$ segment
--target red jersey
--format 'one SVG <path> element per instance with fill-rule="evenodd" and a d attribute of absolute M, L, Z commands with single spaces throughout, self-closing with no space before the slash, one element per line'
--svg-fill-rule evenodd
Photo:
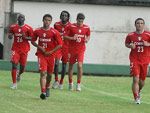
<path fill-rule="evenodd" d="M 63 37 L 65 28 L 69 26 L 71 23 L 69 22 L 66 24 L 64 25 L 60 23 L 62 22 L 57 22 L 54 24 L 54 28 L 60 32 L 63 42 L 64 42 L 62 48 L 68 48 L 69 44 L 68 40 L 64 40 L 64 38 Z"/>
<path fill-rule="evenodd" d="M 72 53 L 80 53 L 85 52 L 85 48 L 86 50 L 84 39 L 85 41 L 86 36 L 90 36 L 90 29 L 87 25 L 83 24 L 82 27 L 80 27 L 76 26 L 76 23 L 75 23 L 73 24 L 72 24 L 65 29 L 64 36 L 67 36 L 74 37 L 75 34 L 79 35 L 77 36 L 79 37 L 75 40 L 69 40 L 69 52 Z"/>
<path fill-rule="evenodd" d="M 18 24 L 15 24 L 11 25 L 11 26 L 9 30 L 9 34 L 14 35 L 14 41 L 12 47 L 11 51 L 12 50 L 27 52 L 30 50 L 30 46 L 28 40 L 26 40 L 22 38 L 22 34 L 25 33 L 25 36 L 28 37 L 32 37 L 33 33 L 33 30 L 31 26 L 30 28 L 30 26 L 26 24 L 22 26 L 19 26 Z"/>
<path fill-rule="evenodd" d="M 142 64 L 147 63 L 149 63 L 150 51 L 150 47 L 148 47 L 144 46 L 143 41 L 143 40 L 148 42 L 149 44 L 150 42 L 150 32 L 146 31 L 145 30 L 142 34 L 138 34 L 135 32 L 129 33 L 126 38 L 125 42 L 126 44 L 130 44 L 132 41 L 136 46 L 136 48 L 135 49 L 131 49 L 130 56 L 129 56 L 131 61 L 133 62 L 144 63 Z"/>
<path fill-rule="evenodd" d="M 60 34 L 58 31 L 52 28 L 51 28 L 47 30 L 45 30 L 44 30 L 42 27 L 38 28 L 34 31 L 32 40 L 30 41 L 36 41 L 38 37 L 38 45 L 43 47 L 44 48 L 46 52 L 48 52 L 52 50 L 58 45 L 62 45 L 62 42 Z M 38 48 L 36 54 L 38 56 L 42 55 L 42 56 L 44 55 Z M 57 45 L 56 43 L 57 41 Z"/>

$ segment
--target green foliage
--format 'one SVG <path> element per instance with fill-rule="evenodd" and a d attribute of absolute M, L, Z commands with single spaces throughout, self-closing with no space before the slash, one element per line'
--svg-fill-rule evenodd
<path fill-rule="evenodd" d="M 25 72 L 22 77 L 22 81 L 18 84 L 18 89 L 14 90 L 10 89 L 11 84 L 12 86 L 11 76 L 11 72 L 9 71 L 0 71 L 0 81 L 1 79 L 0 86 L 0 113 L 149 113 L 150 109 L 149 107 L 150 105 L 150 96 L 149 92 L 150 88 L 149 82 L 150 84 L 150 78 L 147 78 L 145 87 L 142 91 L 142 101 L 140 105 L 138 105 L 134 104 L 132 92 L 131 90 L 132 78 L 128 77 L 103 77 L 87 76 L 83 76 L 82 81 L 82 90 L 83 91 L 79 92 L 75 90 L 76 86 L 76 77 L 75 75 L 73 79 L 74 83 L 74 91 L 68 91 L 68 78 L 66 75 L 64 82 L 64 88 L 63 90 L 55 89 L 51 89 L 51 93 L 50 97 L 45 100 L 41 100 L 40 97 L 40 84 L 39 82 L 40 74 L 38 73 Z M 51 83 L 55 82 L 54 81 L 54 75 L 52 81 Z"/>

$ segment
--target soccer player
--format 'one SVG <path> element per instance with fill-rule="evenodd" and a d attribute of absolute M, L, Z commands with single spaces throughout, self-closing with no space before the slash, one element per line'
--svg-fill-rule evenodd
<path fill-rule="evenodd" d="M 90 38 L 90 29 L 87 25 L 83 24 L 85 17 L 83 13 L 78 13 L 76 20 L 76 23 L 72 24 L 66 28 L 65 32 L 64 33 L 64 38 L 68 40 L 69 40 L 69 51 L 70 55 L 69 62 L 69 90 L 73 90 L 73 81 L 72 83 L 73 71 L 74 65 L 77 61 L 78 63 L 77 80 L 76 90 L 79 91 L 81 91 L 81 82 L 82 72 L 83 74 L 82 70 L 82 66 L 84 57 L 85 48 L 86 50 L 85 43 L 89 43 L 88 42 Z"/>
<path fill-rule="evenodd" d="M 131 48 L 131 51 L 129 56 L 130 62 L 130 72 L 131 76 L 133 76 L 132 90 L 135 101 L 136 104 L 140 104 L 140 99 L 141 91 L 144 86 L 146 77 L 148 72 L 149 61 L 150 55 L 150 32 L 144 30 L 145 21 L 141 18 L 137 18 L 135 21 L 135 23 L 136 31 L 128 34 L 125 41 L 125 45 L 127 48 Z"/>
<path fill-rule="evenodd" d="M 19 14 L 17 19 L 18 23 L 19 24 L 15 24 L 11 25 L 10 29 L 9 30 L 9 39 L 12 39 L 14 36 L 14 41 L 11 49 L 12 51 L 12 55 L 11 60 L 12 64 L 12 68 L 11 75 L 12 73 L 13 86 L 10 88 L 15 89 L 17 88 L 16 79 L 16 74 L 17 76 L 17 82 L 20 82 L 21 80 L 21 74 L 24 72 L 27 59 L 28 53 L 28 52 L 30 49 L 30 45 L 28 41 L 31 40 L 32 34 L 33 36 L 33 30 L 29 25 L 25 24 L 24 25 L 25 17 L 23 14 Z M 20 68 L 18 73 L 17 71 L 17 67 L 18 63 L 20 63 Z"/>
<path fill-rule="evenodd" d="M 34 31 L 32 41 L 31 39 L 31 44 L 32 42 L 33 46 L 37 47 L 37 51 L 36 54 L 38 58 L 39 69 L 40 73 L 40 77 L 41 93 L 40 98 L 42 99 L 46 99 L 50 94 L 50 83 L 53 71 L 54 66 L 55 52 L 62 47 L 62 41 L 60 33 L 56 30 L 51 27 L 50 26 L 50 25 L 52 21 L 52 16 L 49 14 L 45 14 L 43 17 L 43 27 L 38 28 Z M 38 40 L 38 45 L 36 42 L 37 38 Z M 47 73 L 47 78 L 46 76 Z"/>
<path fill-rule="evenodd" d="M 63 89 L 63 82 L 66 72 L 66 67 L 68 60 L 68 40 L 65 40 L 63 37 L 63 35 L 65 28 L 71 24 L 69 21 L 70 19 L 70 15 L 68 11 L 62 11 L 60 15 L 60 21 L 55 23 L 54 26 L 55 30 L 56 29 L 60 32 L 63 42 L 64 42 L 62 48 L 56 52 L 55 63 L 54 71 L 55 75 L 55 82 L 53 84 L 52 88 L 55 88 L 53 89 L 57 88 L 58 84 L 59 85 L 59 89 Z M 62 65 L 61 78 L 59 83 L 58 79 L 58 70 L 60 69 L 58 69 L 60 58 L 62 61 Z"/>

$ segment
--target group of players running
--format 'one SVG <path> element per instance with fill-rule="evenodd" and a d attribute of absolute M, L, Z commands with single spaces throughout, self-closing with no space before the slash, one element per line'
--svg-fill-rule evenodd
<path fill-rule="evenodd" d="M 60 21 L 55 23 L 54 28 L 50 27 L 52 20 L 52 16 L 49 14 L 45 14 L 43 17 L 43 26 L 34 30 L 29 25 L 25 24 L 24 25 L 25 17 L 23 14 L 19 14 L 17 19 L 19 23 L 11 25 L 9 32 L 9 38 L 12 39 L 14 35 L 14 42 L 12 48 L 12 55 L 11 59 L 12 65 L 12 72 L 11 70 L 13 83 L 12 90 L 17 88 L 16 80 L 19 83 L 21 79 L 21 75 L 24 71 L 27 59 L 28 51 L 30 50 L 30 46 L 28 41 L 31 40 L 32 45 L 36 47 L 37 49 L 36 55 L 38 58 L 40 77 L 41 93 L 40 98 L 45 99 L 50 96 L 50 83 L 52 78 L 53 70 L 55 75 L 55 81 L 52 87 L 54 89 L 58 87 L 63 90 L 63 85 L 64 77 L 66 73 L 66 66 L 69 61 L 69 68 L 68 73 L 69 85 L 68 89 L 73 91 L 73 72 L 74 64 L 78 61 L 77 68 L 77 77 L 76 90 L 81 92 L 81 88 L 82 66 L 84 57 L 84 53 L 86 48 L 84 44 L 89 42 L 90 36 L 90 29 L 87 25 L 83 24 L 85 17 L 83 13 L 77 13 L 76 23 L 71 24 L 69 21 L 70 19 L 70 15 L 68 11 L 62 11 L 60 15 Z M 136 31 L 128 34 L 125 41 L 125 46 L 132 49 L 129 56 L 130 62 L 130 73 L 133 77 L 132 90 L 134 98 L 136 104 L 140 104 L 141 91 L 144 86 L 146 77 L 148 72 L 150 57 L 150 32 L 144 30 L 145 21 L 141 18 L 137 18 L 135 21 L 135 25 Z M 62 62 L 62 66 L 61 77 L 59 81 L 58 74 L 58 70 L 60 59 Z M 20 62 L 20 68 L 17 72 L 17 66 Z"/>
<path fill-rule="evenodd" d="M 74 65 L 77 61 L 78 63 L 77 67 L 78 65 L 77 80 L 76 89 L 77 91 L 81 91 L 81 87 L 82 67 L 84 57 L 84 53 L 86 48 L 84 43 L 88 43 L 88 42 L 90 38 L 90 29 L 87 25 L 83 24 L 85 17 L 83 13 L 79 13 L 77 14 L 76 23 L 71 24 L 69 21 L 70 19 L 70 15 L 68 11 L 62 11 L 60 15 L 60 21 L 54 24 L 54 28 L 49 26 L 51 25 L 52 20 L 52 16 L 49 14 L 45 14 L 43 17 L 43 26 L 34 30 L 29 25 L 25 24 L 24 25 L 25 17 L 23 14 L 19 14 L 18 19 L 17 17 L 18 23 L 16 24 L 11 25 L 9 32 L 9 38 L 12 39 L 14 35 L 14 42 L 12 48 L 12 55 L 11 59 L 12 65 L 12 76 L 13 84 L 12 89 L 16 89 L 17 87 L 16 81 L 20 83 L 21 77 L 21 75 L 24 71 L 27 59 L 28 51 L 30 50 L 30 46 L 28 41 L 31 40 L 32 45 L 36 47 L 37 49 L 36 56 L 38 57 L 39 71 L 41 76 L 40 77 L 41 93 L 40 97 L 41 99 L 45 99 L 50 96 L 50 84 L 52 77 L 53 71 L 54 69 L 55 77 L 55 81 L 52 87 L 52 88 L 56 89 L 59 85 L 59 89 L 63 89 L 63 85 L 64 77 L 66 73 L 66 66 L 68 61 L 69 63 L 69 69 L 68 73 L 69 77 L 69 90 L 73 90 L 73 71 Z M 60 60 L 62 60 L 62 65 L 61 78 L 59 81 L 58 76 L 58 67 Z M 17 71 L 17 67 L 18 63 L 20 63 L 20 67 L 19 71 Z"/>

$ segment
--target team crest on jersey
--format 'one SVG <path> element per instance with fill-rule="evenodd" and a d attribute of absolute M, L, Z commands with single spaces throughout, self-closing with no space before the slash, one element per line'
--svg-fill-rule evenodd
<path fill-rule="evenodd" d="M 18 32 L 21 32 L 21 29 L 18 29 Z"/>
<path fill-rule="evenodd" d="M 79 29 L 79 33 L 81 33 L 81 29 Z"/>
<path fill-rule="evenodd" d="M 46 37 L 46 33 L 43 33 L 43 37 Z"/>
<path fill-rule="evenodd" d="M 141 41 L 142 37 L 138 37 L 138 40 Z"/>
<path fill-rule="evenodd" d="M 64 28 L 62 28 L 62 31 L 64 31 Z"/>

